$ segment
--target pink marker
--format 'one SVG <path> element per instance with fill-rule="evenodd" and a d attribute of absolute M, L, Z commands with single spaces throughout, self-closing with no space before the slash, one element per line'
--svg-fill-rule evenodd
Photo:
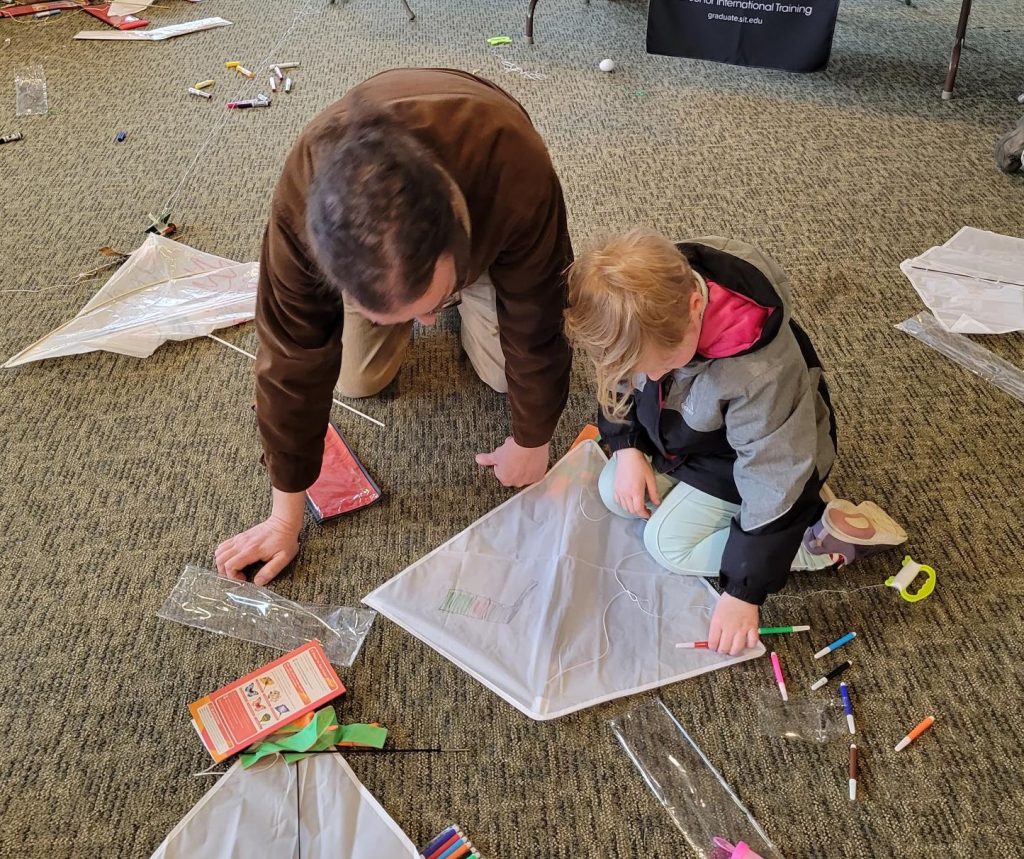
<path fill-rule="evenodd" d="M 777 684 L 780 690 L 783 701 L 788 701 L 788 695 L 786 685 L 777 653 L 773 651 L 770 656 Z"/>
<path fill-rule="evenodd" d="M 760 855 L 754 852 L 745 842 L 741 841 L 734 845 L 726 839 L 716 835 L 713 839 L 713 844 L 717 847 L 723 850 L 730 851 L 728 855 L 730 859 L 763 859 Z"/>

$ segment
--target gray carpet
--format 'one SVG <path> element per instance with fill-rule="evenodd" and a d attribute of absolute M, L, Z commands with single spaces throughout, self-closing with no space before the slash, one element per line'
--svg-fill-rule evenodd
<path fill-rule="evenodd" d="M 313 114 L 370 73 L 397 65 L 450 65 L 491 75 L 524 103 L 547 140 L 564 183 L 576 242 L 601 231 L 646 223 L 674 237 L 712 233 L 742 237 L 766 247 L 790 272 L 799 314 L 827 364 L 840 421 L 841 453 L 833 484 L 845 496 L 875 498 L 908 528 L 910 553 L 940 571 L 936 596 L 911 607 L 887 589 L 859 590 L 897 571 L 897 553 L 841 572 L 802 575 L 764 611 L 767 622 L 813 622 L 815 645 L 850 628 L 864 765 L 861 803 L 845 800 L 846 744 L 800 745 L 760 736 L 754 700 L 773 684 L 764 660 L 677 684 L 661 694 L 789 857 L 969 857 L 1021 850 L 1021 563 L 1021 404 L 891 327 L 920 308 L 897 264 L 969 225 L 1020 235 L 1024 181 L 995 171 L 991 145 L 1020 114 L 1024 2 L 977 4 L 954 101 L 938 100 L 959 5 L 946 0 L 844 2 L 829 71 L 807 77 L 646 56 L 644 4 L 541 0 L 533 49 L 520 36 L 526 3 L 414 0 L 419 19 L 408 24 L 397 0 L 164 3 L 150 13 L 155 25 L 223 14 L 234 26 L 158 44 L 73 43 L 75 31 L 103 27 L 82 13 L 0 24 L 0 133 L 21 129 L 27 140 L 0 148 L 1 355 L 10 355 L 74 314 L 103 280 L 74 285 L 71 277 L 102 262 L 97 247 L 135 248 L 146 216 L 173 195 L 184 242 L 240 261 L 256 258 L 271 189 L 290 141 Z M 154 614 L 186 562 L 210 565 L 216 543 L 266 513 L 267 486 L 250 409 L 252 386 L 249 360 L 201 339 L 165 346 L 147 361 L 100 353 L 33 365 L 2 375 L 0 652 L 5 667 L 0 854 L 15 857 L 146 857 L 211 784 L 189 776 L 209 763 L 188 723 L 186 703 L 272 658 L 270 650 L 159 621 Z M 610 735 L 606 720 L 651 696 L 615 702 L 550 723 L 533 723 L 390 622 L 378 619 L 356 664 L 346 671 L 345 718 L 381 720 L 399 744 L 469 746 L 470 756 L 357 757 L 352 767 L 410 836 L 421 843 L 452 820 L 463 823 L 488 857 L 683 857 L 688 847 Z M 364 405 L 387 429 L 334 414 L 388 497 L 374 507 L 323 529 L 308 527 L 300 559 L 275 587 L 303 601 L 349 605 L 509 496 L 471 458 L 505 436 L 506 409 L 460 358 L 452 325 L 420 332 L 395 390 Z M 295 92 L 265 110 L 226 114 L 222 97 L 239 88 L 222 67 L 231 61 L 300 60 Z M 49 84 L 50 114 L 18 120 L 12 106 L 14 68 L 41 62 Z M 593 410 L 586 368 L 578 361 L 570 403 L 554 442 L 561 452 Z M 545 80 L 506 74 L 483 40 L 501 32 L 516 37 L 504 54 Z M 804 641 L 778 643 L 797 686 L 815 673 Z M 926 712 L 940 719 L 930 735 L 899 756 L 891 746 Z M 1024 367 L 1024 337 L 985 338 L 985 343 Z M 218 80 L 212 104 L 187 97 L 186 86 L 208 76 Z M 249 326 L 225 335 L 248 349 L 256 344 Z M 603 56 L 621 65 L 613 76 L 596 71 Z"/>

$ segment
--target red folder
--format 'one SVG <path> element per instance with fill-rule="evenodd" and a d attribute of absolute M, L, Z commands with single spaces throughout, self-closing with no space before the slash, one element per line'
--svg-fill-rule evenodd
<path fill-rule="evenodd" d="M 119 30 L 129 30 L 146 26 L 151 22 L 147 20 L 134 15 L 130 15 L 118 16 L 109 14 L 110 3 L 92 6 L 83 6 L 83 11 L 114 27 Z"/>
<path fill-rule="evenodd" d="M 381 491 L 366 471 L 334 424 L 330 422 L 325 438 L 322 468 L 318 479 L 307 491 L 307 504 L 315 520 L 319 523 L 370 505 L 381 497 Z"/>

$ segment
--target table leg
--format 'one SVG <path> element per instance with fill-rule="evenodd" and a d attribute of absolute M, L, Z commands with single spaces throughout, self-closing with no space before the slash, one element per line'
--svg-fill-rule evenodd
<path fill-rule="evenodd" d="M 972 0 L 963 0 L 960 17 L 957 28 L 956 37 L 942 94 L 942 100 L 951 100 L 958 70 L 961 52 L 965 37 L 968 20 L 972 5 Z"/>

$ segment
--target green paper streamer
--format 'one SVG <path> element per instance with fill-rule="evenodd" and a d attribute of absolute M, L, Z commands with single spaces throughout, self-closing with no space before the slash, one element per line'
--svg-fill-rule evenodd
<path fill-rule="evenodd" d="M 275 740 L 266 740 L 253 746 L 240 756 L 243 769 L 247 769 L 267 756 L 280 753 L 286 762 L 290 763 L 309 757 L 308 752 L 324 751 L 342 742 L 354 743 L 379 749 L 383 748 L 388 732 L 386 728 L 360 723 L 338 725 L 336 713 L 332 705 L 315 712 L 312 722 L 300 729 L 287 725 L 274 734 Z"/>
<path fill-rule="evenodd" d="M 360 723 L 342 725 L 339 743 L 353 743 L 364 746 L 380 749 L 384 747 L 388 732 L 387 728 Z"/>

